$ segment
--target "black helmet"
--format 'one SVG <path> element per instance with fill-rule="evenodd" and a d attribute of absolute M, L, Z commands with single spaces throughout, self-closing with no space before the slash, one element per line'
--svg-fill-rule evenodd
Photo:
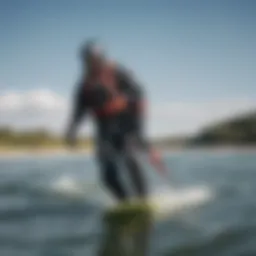
<path fill-rule="evenodd" d="M 102 46 L 95 40 L 89 40 L 82 45 L 80 53 L 81 57 L 83 61 L 87 60 L 92 57 L 103 58 L 104 56 L 104 51 Z"/>

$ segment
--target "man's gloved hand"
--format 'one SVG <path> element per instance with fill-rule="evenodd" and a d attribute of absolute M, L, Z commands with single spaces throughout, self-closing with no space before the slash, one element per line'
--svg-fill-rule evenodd
<path fill-rule="evenodd" d="M 165 168 L 165 167 L 161 153 L 157 150 L 155 149 L 151 149 L 150 152 L 150 161 L 153 166 L 155 166 L 156 169 L 162 173 L 166 171 Z"/>

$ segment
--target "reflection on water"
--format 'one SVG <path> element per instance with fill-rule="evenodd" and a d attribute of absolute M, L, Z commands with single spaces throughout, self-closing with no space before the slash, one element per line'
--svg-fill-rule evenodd
<path fill-rule="evenodd" d="M 150 234 L 152 227 L 153 222 L 150 209 L 147 205 L 137 204 L 139 205 L 134 205 L 115 208 L 112 210 L 107 211 L 104 217 L 104 221 L 105 233 L 101 247 L 99 253 L 100 256 L 107 256 L 114 255 L 118 256 L 129 255 L 139 255 L 144 256 L 148 255 L 149 246 L 150 238 Z"/>

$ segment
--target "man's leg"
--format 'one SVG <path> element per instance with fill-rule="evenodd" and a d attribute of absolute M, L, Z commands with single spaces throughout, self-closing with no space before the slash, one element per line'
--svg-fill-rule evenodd
<path fill-rule="evenodd" d="M 144 175 L 143 177 L 143 172 L 142 167 L 134 156 L 131 156 L 126 159 L 126 164 L 128 169 L 137 194 L 139 197 L 144 198 L 147 196 L 146 181 Z"/>
<path fill-rule="evenodd" d="M 100 166 L 101 175 L 103 182 L 111 192 L 112 193 L 114 197 L 121 201 L 126 199 L 127 195 L 124 187 L 122 184 L 118 174 L 118 168 L 115 155 L 114 156 L 113 149 L 108 145 L 110 144 L 104 144 L 106 145 L 101 145 L 101 147 L 98 153 L 99 164 Z"/>
<path fill-rule="evenodd" d="M 119 145 L 119 150 L 121 153 L 130 176 L 136 193 L 140 197 L 147 197 L 147 189 L 146 182 L 145 178 L 143 174 L 143 168 L 137 156 L 138 150 L 143 151 L 145 147 L 141 145 L 142 143 L 140 139 L 143 129 L 142 120 L 139 114 L 133 113 L 126 113 L 123 117 L 121 121 L 120 132 L 121 137 Z"/>
<path fill-rule="evenodd" d="M 143 169 L 142 165 L 139 161 L 138 157 L 136 155 L 136 151 L 134 151 L 137 146 L 134 142 L 133 144 L 132 138 L 127 137 L 126 140 L 125 151 L 124 155 L 125 161 L 127 167 L 135 189 L 138 196 L 143 198 L 147 196 L 147 191 L 146 180 L 143 174 Z"/>

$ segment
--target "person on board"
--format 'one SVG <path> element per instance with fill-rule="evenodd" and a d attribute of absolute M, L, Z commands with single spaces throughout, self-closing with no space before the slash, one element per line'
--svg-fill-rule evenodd
<path fill-rule="evenodd" d="M 96 131 L 96 140 L 95 138 L 97 162 L 99 164 L 102 180 L 105 185 L 111 192 L 115 198 L 121 201 L 130 198 L 120 179 L 118 163 L 118 157 L 122 158 L 133 182 L 134 188 L 138 197 L 143 198 L 147 197 L 147 187 L 142 168 L 136 156 L 136 150 L 141 149 L 149 154 L 151 162 L 159 166 L 161 161 L 159 153 L 151 147 L 145 138 L 143 129 L 145 96 L 141 86 L 135 80 L 131 73 L 127 71 L 124 67 L 108 60 L 104 51 L 95 41 L 88 41 L 83 46 L 81 50 L 82 68 L 82 77 L 76 89 L 73 104 L 73 110 L 66 137 L 68 144 L 75 145 L 76 139 L 77 128 L 85 116 L 89 114 L 95 123 Z"/>

